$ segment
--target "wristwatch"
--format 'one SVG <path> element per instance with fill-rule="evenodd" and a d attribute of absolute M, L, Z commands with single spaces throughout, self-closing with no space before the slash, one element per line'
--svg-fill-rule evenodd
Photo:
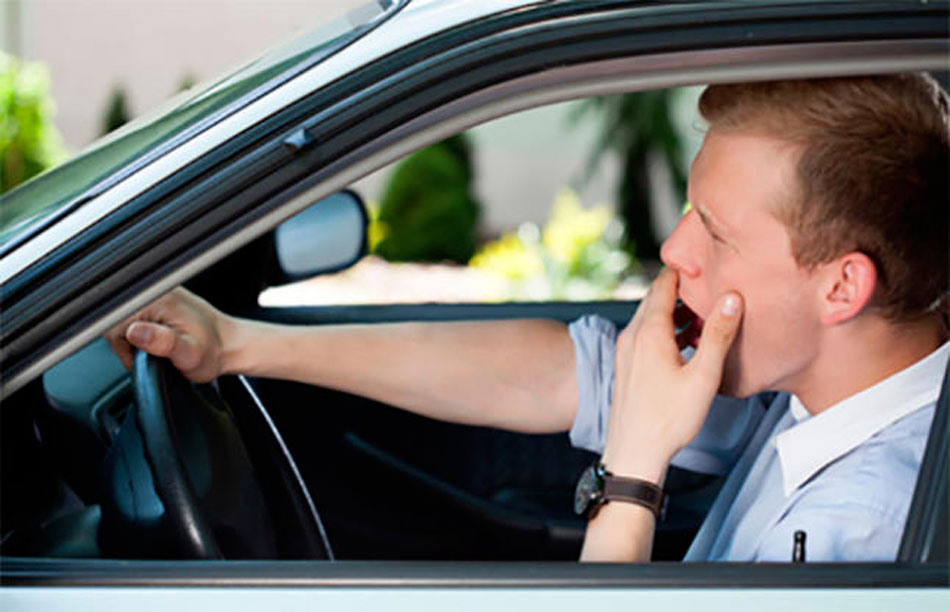
<path fill-rule="evenodd" d="M 666 497 L 659 486 L 646 480 L 616 476 L 607 470 L 601 461 L 597 461 L 586 469 L 581 476 L 576 487 L 574 505 L 575 513 L 585 517 L 590 521 L 604 504 L 610 501 L 622 501 L 643 506 L 652 511 L 658 522 L 663 514 Z"/>

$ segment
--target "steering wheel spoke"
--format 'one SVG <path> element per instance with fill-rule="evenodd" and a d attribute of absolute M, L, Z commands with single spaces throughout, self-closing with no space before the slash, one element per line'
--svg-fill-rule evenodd
<path fill-rule="evenodd" d="M 196 385 L 188 381 L 166 360 L 138 352 L 133 367 L 135 401 L 105 461 L 103 512 L 99 541 L 104 554 L 122 557 L 155 558 L 331 558 L 330 548 L 312 500 L 277 429 L 246 380 L 220 379 L 220 387 L 230 390 L 228 403 L 216 384 Z"/>

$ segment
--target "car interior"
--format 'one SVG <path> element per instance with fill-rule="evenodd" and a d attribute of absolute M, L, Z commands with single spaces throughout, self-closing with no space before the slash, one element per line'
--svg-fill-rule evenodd
<path fill-rule="evenodd" d="M 148 455 L 132 414 L 149 401 L 139 393 L 146 366 L 161 367 L 140 357 L 132 372 L 126 370 L 101 338 L 59 364 L 4 403 L 2 475 L 3 555 L 35 557 L 147 558 L 328 558 L 319 534 L 324 529 L 335 559 L 577 559 L 585 526 L 572 510 L 573 487 L 582 470 L 594 460 L 594 454 L 571 448 L 566 435 L 530 435 L 439 422 L 353 395 L 285 381 L 224 378 L 213 388 L 195 390 L 168 371 L 162 373 L 181 387 L 170 391 L 171 429 L 165 450 Z M 708 476 L 678 472 L 670 476 L 670 490 L 676 491 L 656 540 L 656 558 L 681 558 L 719 484 Z M 235 303 L 224 308 L 272 321 L 327 323 L 338 319 L 333 308 L 247 309 L 229 283 Z M 154 457 L 174 456 L 176 447 L 197 499 L 174 504 L 162 485 Z M 443 304 L 391 309 L 383 317 L 349 312 L 351 318 L 377 322 L 426 318 L 470 318 L 465 309 Z M 207 519 L 216 547 L 176 541 L 188 519 L 177 515 L 197 506 Z M 205 297 L 216 298 L 206 278 L 240 278 L 223 270 L 258 252 L 272 248 L 272 238 L 251 245 L 192 283 Z M 482 316 L 523 316 L 532 307 L 485 309 Z M 634 304 L 611 304 L 604 314 L 633 309 Z M 270 416 L 286 449 L 276 442 L 265 415 Z M 179 473 L 168 486 L 173 489 L 185 481 Z M 577 312 L 576 306 L 564 309 L 565 321 Z M 287 450 L 295 466 L 287 466 L 282 451 Z"/>
<path fill-rule="evenodd" d="M 572 511 L 573 490 L 579 475 L 597 456 L 571 447 L 567 436 L 523 434 L 439 422 L 352 394 L 285 381 L 226 376 L 209 385 L 187 384 L 167 363 L 141 355 L 127 372 L 104 340 L 98 338 L 4 400 L 0 441 L 1 516 L 0 553 L 5 557 L 134 559 L 531 560 L 577 560 L 585 525 Z M 417 320 L 455 320 L 539 317 L 568 322 L 585 313 L 596 313 L 624 325 L 638 304 L 632 301 L 563 303 L 441 304 L 269 308 L 258 305 L 260 291 L 299 276 L 280 262 L 278 228 L 239 249 L 190 280 L 186 286 L 230 314 L 292 324 L 377 323 Z M 655 533 L 654 560 L 681 560 L 721 484 L 720 478 L 673 469 L 667 479 L 668 507 Z"/>
<path fill-rule="evenodd" d="M 131 372 L 125 370 L 105 340 L 99 338 L 5 401 L 2 434 L 2 555 L 13 557 L 175 559 L 577 560 L 585 524 L 572 513 L 572 490 L 581 472 L 596 456 L 571 447 L 565 434 L 531 435 L 439 422 L 350 394 L 291 382 L 223 376 L 215 385 L 189 385 L 166 363 L 139 355 Z M 238 279 L 248 279 L 246 261 L 275 259 L 273 233 L 242 249 L 190 283 L 192 288 L 233 313 L 292 324 L 540 316 L 570 320 L 584 312 L 598 312 L 622 325 L 635 303 L 521 304 L 488 305 L 473 314 L 471 306 L 430 304 L 383 309 L 318 307 L 267 309 L 249 305 L 266 278 L 235 291 Z M 667 481 L 668 507 L 655 535 L 654 560 L 680 560 L 721 484 L 718 478 L 673 469 Z M 148 406 L 167 420 L 161 434 L 149 434 L 150 418 L 142 415 Z M 178 468 L 162 471 L 162 458 L 181 458 Z"/>
<path fill-rule="evenodd" d="M 2 555 L 12 557 L 175 559 L 213 558 L 240 559 L 577 560 L 585 526 L 572 510 L 573 489 L 581 472 L 596 456 L 571 447 L 566 435 L 529 435 L 439 422 L 351 394 L 284 381 L 225 376 L 212 385 L 187 384 L 168 363 L 139 354 L 131 371 L 125 370 L 105 340 L 100 337 L 4 401 L 2 436 Z M 594 311 L 623 325 L 636 302 L 472 304 L 267 308 L 257 305 L 259 291 L 296 277 L 280 264 L 279 228 L 233 253 L 185 285 L 229 313 L 292 324 L 539 317 L 568 321 Z M 681 559 L 720 483 L 716 478 L 674 470 L 667 485 L 672 498 L 656 537 L 655 559 Z"/>

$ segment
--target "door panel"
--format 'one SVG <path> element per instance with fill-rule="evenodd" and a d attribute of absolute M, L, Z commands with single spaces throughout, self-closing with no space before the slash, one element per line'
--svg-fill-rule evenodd
<path fill-rule="evenodd" d="M 566 434 L 530 435 L 439 422 L 350 394 L 293 383 L 261 379 L 254 382 L 291 448 L 320 509 L 336 552 L 342 558 L 462 559 L 577 559 L 585 525 L 572 512 L 573 487 L 581 472 L 597 455 L 571 447 Z M 634 301 L 587 303 L 489 304 L 324 307 L 262 310 L 254 314 L 259 318 L 293 324 L 376 323 L 403 321 L 544 318 L 568 322 L 585 313 L 599 314 L 623 326 L 637 305 Z M 678 492 L 658 533 L 655 556 L 662 559 L 680 559 L 719 485 L 716 479 L 676 470 L 670 475 L 669 485 Z"/>

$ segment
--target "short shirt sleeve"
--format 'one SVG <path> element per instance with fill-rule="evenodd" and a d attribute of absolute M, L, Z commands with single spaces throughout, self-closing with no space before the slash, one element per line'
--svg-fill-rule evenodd
<path fill-rule="evenodd" d="M 614 364 L 617 330 L 613 323 L 599 316 L 587 315 L 570 324 L 568 330 L 574 344 L 576 370 L 578 386 L 578 406 L 574 422 L 569 432 L 570 441 L 574 447 L 601 453 L 604 447 L 613 388 L 614 374 Z"/>
<path fill-rule="evenodd" d="M 571 323 L 568 329 L 575 348 L 575 361 L 578 386 L 578 404 L 575 419 L 568 435 L 573 446 L 602 454 L 605 443 L 614 383 L 614 358 L 618 331 L 614 323 L 595 315 L 587 315 Z M 717 396 L 700 432 L 690 445 L 673 458 L 672 464 L 685 469 L 712 474 L 724 474 L 729 470 L 745 447 L 759 423 L 767 404 L 761 397 L 738 399 Z"/>

